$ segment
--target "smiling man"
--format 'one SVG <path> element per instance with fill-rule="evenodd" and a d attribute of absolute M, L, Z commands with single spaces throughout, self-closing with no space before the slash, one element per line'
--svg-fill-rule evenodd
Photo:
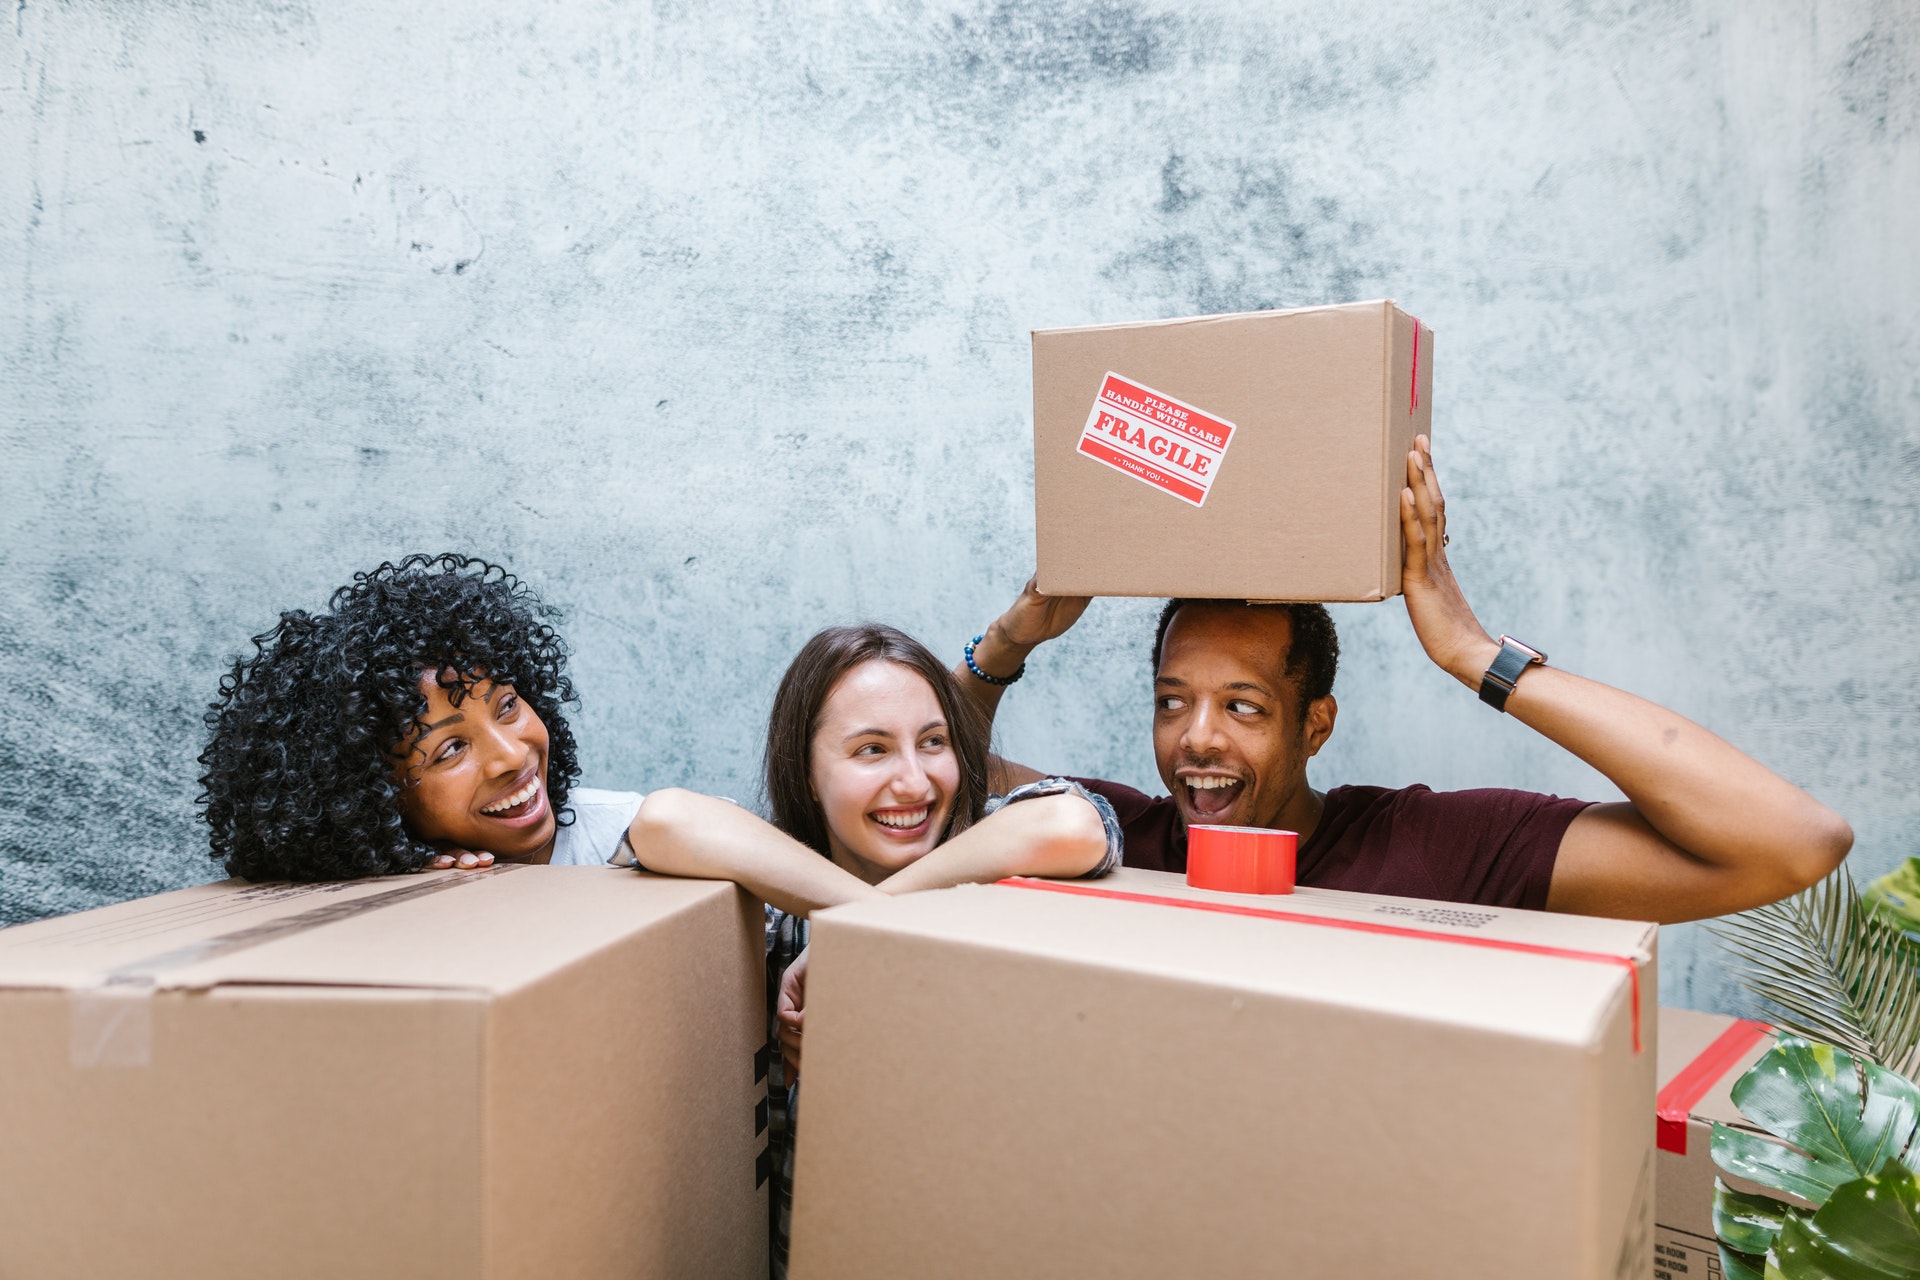
<path fill-rule="evenodd" d="M 1410 620 L 1429 658 L 1468 689 L 1591 765 L 1618 787 L 1626 801 L 1600 804 L 1501 788 L 1439 793 L 1424 787 L 1338 786 L 1322 794 L 1307 784 L 1306 765 L 1335 731 L 1338 643 L 1323 606 L 1174 599 L 1163 610 L 1153 648 L 1155 758 L 1169 796 L 1154 798 L 1114 782 L 1080 780 L 1111 801 L 1124 827 L 1126 866 L 1183 872 L 1189 825 L 1238 825 L 1298 832 L 1298 882 L 1310 886 L 1671 922 L 1719 915 L 1778 900 L 1822 879 L 1844 859 L 1853 838 L 1848 824 L 1825 805 L 1697 724 L 1637 697 L 1545 664 L 1545 655 L 1482 628 L 1457 585 L 1447 559 L 1444 503 L 1424 436 L 1409 456 L 1400 505 L 1404 544 L 1402 591 Z M 1044 597 L 1029 583 L 1019 600 L 974 643 L 955 675 L 989 715 L 1033 648 L 1070 628 L 1087 606 L 1085 598 Z M 995 791 L 1044 776 L 1022 765 L 996 759 Z"/>

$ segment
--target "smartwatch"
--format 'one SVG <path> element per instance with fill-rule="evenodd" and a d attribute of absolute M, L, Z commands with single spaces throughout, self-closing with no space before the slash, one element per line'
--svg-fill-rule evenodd
<path fill-rule="evenodd" d="M 1502 649 L 1485 673 L 1479 689 L 1479 696 L 1482 701 L 1502 712 L 1522 673 L 1531 665 L 1545 663 L 1548 655 L 1504 634 L 1499 638 Z"/>

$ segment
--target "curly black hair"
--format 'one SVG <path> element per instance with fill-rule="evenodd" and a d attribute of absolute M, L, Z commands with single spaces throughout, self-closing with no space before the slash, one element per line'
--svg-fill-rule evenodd
<path fill-rule="evenodd" d="M 414 554 L 363 573 L 333 594 L 326 613 L 284 612 L 276 628 L 253 638 L 254 655 L 236 661 L 205 716 L 210 739 L 199 757 L 202 815 L 209 827 L 211 854 L 232 874 L 251 880 L 325 881 L 418 870 L 435 854 L 402 823 L 393 753 L 428 709 L 418 683 L 431 670 L 457 705 L 480 679 L 510 683 L 546 725 L 550 740 L 546 780 L 551 806 L 561 822 L 569 821 L 566 800 L 579 771 L 576 744 L 561 707 L 579 701 L 565 670 L 569 651 L 548 621 L 559 615 L 505 569 L 475 557 Z"/>

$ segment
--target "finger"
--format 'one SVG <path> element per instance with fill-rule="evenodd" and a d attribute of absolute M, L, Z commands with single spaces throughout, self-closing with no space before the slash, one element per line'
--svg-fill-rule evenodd
<path fill-rule="evenodd" d="M 1418 479 L 1412 485 L 1418 512 L 1430 553 L 1436 554 L 1439 546 L 1439 490 L 1423 455 L 1417 449 L 1409 454 L 1409 463 L 1416 471 Z"/>
<path fill-rule="evenodd" d="M 1427 490 L 1434 516 L 1435 546 L 1443 548 L 1445 544 L 1443 540 L 1445 529 L 1445 501 L 1432 460 L 1430 444 L 1426 435 L 1416 436 L 1416 445 L 1422 457 Z M 1444 552 L 1439 550 L 1438 554 L 1444 558 Z"/>
<path fill-rule="evenodd" d="M 428 864 L 428 870 L 442 870 L 451 869 L 454 864 L 453 856 L 446 854 L 436 854 Z"/>
<path fill-rule="evenodd" d="M 1400 512 L 1404 544 L 1405 571 L 1414 574 L 1423 574 L 1427 567 L 1427 543 L 1425 530 L 1420 521 L 1413 488 L 1407 487 L 1402 489 L 1400 497 Z"/>

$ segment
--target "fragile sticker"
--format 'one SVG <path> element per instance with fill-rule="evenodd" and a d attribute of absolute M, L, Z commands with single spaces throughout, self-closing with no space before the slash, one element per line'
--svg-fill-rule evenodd
<path fill-rule="evenodd" d="M 1077 452 L 1197 507 L 1203 505 L 1235 429 L 1233 424 L 1109 371 L 1078 441 Z"/>

